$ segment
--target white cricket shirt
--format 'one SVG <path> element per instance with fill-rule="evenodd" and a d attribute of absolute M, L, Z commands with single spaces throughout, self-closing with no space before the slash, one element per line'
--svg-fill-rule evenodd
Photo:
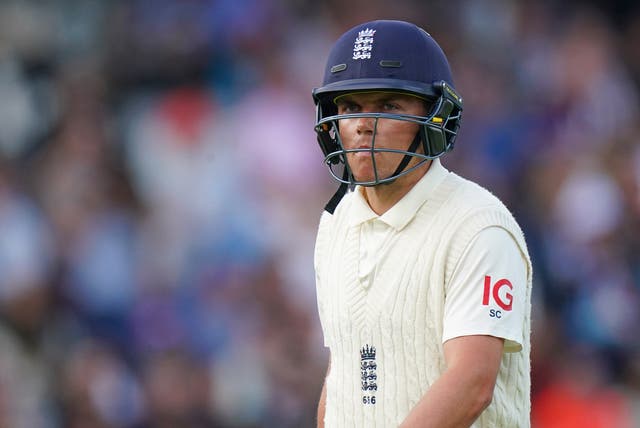
<path fill-rule="evenodd" d="M 522 232 L 505 206 L 486 190 L 448 171 L 436 160 L 422 179 L 396 204 L 380 217 L 372 211 L 358 188 L 344 197 L 333 215 L 323 213 L 317 236 L 315 256 L 318 305 L 325 343 L 331 350 L 331 370 L 326 380 L 327 392 L 325 422 L 327 427 L 397 427 L 446 368 L 443 343 L 458 336 L 481 334 L 505 338 L 505 350 L 496 382 L 493 401 L 474 424 L 474 428 L 505 426 L 529 427 L 530 396 L 530 311 L 531 269 Z"/>

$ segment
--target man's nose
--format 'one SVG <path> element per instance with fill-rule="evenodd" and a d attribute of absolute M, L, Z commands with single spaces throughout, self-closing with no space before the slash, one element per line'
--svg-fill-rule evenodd
<path fill-rule="evenodd" d="M 375 118 L 369 117 L 362 117 L 355 119 L 357 120 L 356 125 L 356 130 L 358 134 L 369 133 L 373 133 L 375 126 Z"/>

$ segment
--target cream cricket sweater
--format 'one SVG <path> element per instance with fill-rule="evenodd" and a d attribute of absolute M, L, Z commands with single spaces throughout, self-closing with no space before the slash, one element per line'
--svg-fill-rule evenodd
<path fill-rule="evenodd" d="M 326 428 L 397 427 L 446 368 L 443 352 L 443 315 L 448 284 L 457 263 L 465 249 L 477 234 L 485 228 L 500 227 L 510 232 L 527 262 L 526 316 L 522 326 L 523 348 L 519 353 L 504 353 L 491 405 L 483 412 L 472 427 L 529 428 L 530 398 L 530 314 L 531 268 L 523 234 L 510 213 L 498 199 L 479 186 L 447 171 L 436 160 L 427 174 L 438 174 L 440 178 L 412 218 L 398 228 L 384 248 L 384 256 L 379 262 L 370 285 L 363 284 L 358 274 L 360 226 L 354 213 L 354 193 L 346 194 L 333 215 L 324 212 L 319 226 L 315 254 L 318 307 L 326 345 L 331 351 L 331 370 L 327 380 L 327 394 L 325 424 Z"/>

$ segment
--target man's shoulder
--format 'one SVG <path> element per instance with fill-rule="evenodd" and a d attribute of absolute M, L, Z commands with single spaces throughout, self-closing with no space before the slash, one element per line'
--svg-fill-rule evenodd
<path fill-rule="evenodd" d="M 452 173 L 452 179 L 457 181 L 456 191 L 452 193 L 447 205 L 446 216 L 448 220 L 448 228 L 454 235 L 471 237 L 484 228 L 495 226 L 505 229 L 516 238 L 523 235 L 520 225 L 510 209 L 493 193 L 479 184 Z M 524 243 L 523 239 L 517 239 L 519 244 Z M 467 236 L 467 232 L 472 234 Z"/>
<path fill-rule="evenodd" d="M 473 240 L 481 231 L 496 227 L 505 231 L 513 240 L 517 244 L 526 260 L 529 260 L 528 252 L 523 232 L 513 214 L 499 198 L 491 192 L 477 183 L 454 174 L 453 179 L 457 180 L 456 190 L 451 196 L 446 216 L 447 222 L 447 231 L 449 239 L 443 240 L 443 244 L 448 248 L 447 255 L 447 265 L 444 282 L 448 282 L 463 252 Z"/>
<path fill-rule="evenodd" d="M 450 179 L 455 180 L 456 184 L 456 191 L 452 193 L 449 201 L 451 208 L 461 213 L 487 209 L 510 212 L 505 205 L 496 195 L 486 188 L 475 182 L 460 176 L 454 173 L 450 173 Z"/>

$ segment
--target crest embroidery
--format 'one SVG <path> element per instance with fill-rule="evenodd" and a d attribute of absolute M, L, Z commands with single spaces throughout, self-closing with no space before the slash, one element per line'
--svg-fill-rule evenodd
<path fill-rule="evenodd" d="M 378 389 L 377 380 L 376 348 L 367 344 L 367 345 L 360 350 L 361 362 L 361 388 L 363 392 L 362 400 L 364 404 L 371 404 L 375 405 L 376 402 L 376 398 L 375 394 Z"/>
<path fill-rule="evenodd" d="M 354 60 L 363 59 L 371 59 L 371 54 L 372 46 L 374 39 L 374 35 L 376 31 L 368 28 L 359 32 L 354 44 L 353 57 Z"/>

